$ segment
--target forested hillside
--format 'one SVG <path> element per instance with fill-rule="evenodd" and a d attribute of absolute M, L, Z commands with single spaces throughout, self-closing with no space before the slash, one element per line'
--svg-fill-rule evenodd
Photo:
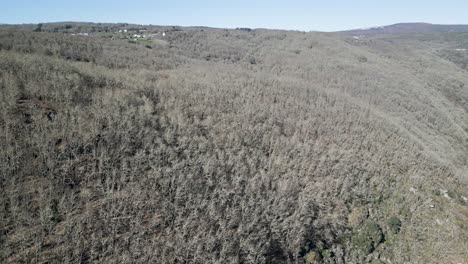
<path fill-rule="evenodd" d="M 341 34 L 268 30 L 165 27 L 122 24 L 56 23 L 42 25 L 0 26 L 0 263 L 468 263 L 468 33 L 358 36 Z"/>

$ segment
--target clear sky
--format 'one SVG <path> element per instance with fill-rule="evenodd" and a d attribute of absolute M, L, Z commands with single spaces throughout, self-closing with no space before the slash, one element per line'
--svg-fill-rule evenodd
<path fill-rule="evenodd" d="M 133 0 L 127 1 L 113 0 L 0 0 L 0 23 L 6 23 L 10 24 L 68 21 L 104 22 L 124 22 L 140 24 L 220 27 L 233 28 L 239 27 L 262 28 L 291 29 L 308 31 L 312 30 L 329 31 L 386 25 L 401 22 L 424 22 L 446 24 L 468 24 L 468 0 L 336 0 L 289 0 L 285 1 L 269 0 L 240 0 L 236 1 L 218 0 L 200 0 L 196 1 L 172 0 Z"/>

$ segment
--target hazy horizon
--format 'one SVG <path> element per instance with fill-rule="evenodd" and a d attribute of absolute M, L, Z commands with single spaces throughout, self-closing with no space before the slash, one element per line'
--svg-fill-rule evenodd
<path fill-rule="evenodd" d="M 363 30 L 395 25 L 402 24 L 419 24 L 438 25 L 449 26 L 468 25 L 468 24 L 457 23 L 449 24 L 442 24 L 427 22 L 398 22 L 390 24 L 380 25 L 372 25 L 367 27 L 355 28 L 346 28 L 334 31 L 312 30 L 289 29 L 277 28 L 255 27 L 223 27 L 200 25 L 190 25 L 168 24 L 141 24 L 123 21 L 112 22 L 90 21 L 42 21 L 35 23 L 0 23 L 0 25 L 28 25 L 43 24 L 66 23 L 83 23 L 106 24 L 123 24 L 149 26 L 164 26 L 171 27 L 169 26 L 189 27 L 198 28 L 196 27 L 205 28 L 212 28 L 214 29 L 219 28 L 223 29 L 224 28 L 228 29 L 245 28 L 257 29 L 278 30 L 296 31 L 323 32 L 335 32 L 346 31 Z"/>
<path fill-rule="evenodd" d="M 357 1 L 352 3 L 336 0 L 325 3 L 304 1 L 300 0 L 290 1 L 286 4 L 278 1 L 238 1 L 234 3 L 220 3 L 210 0 L 201 1 L 194 3 L 187 1 L 174 1 L 170 2 L 138 0 L 129 2 L 121 1 L 58 1 L 50 0 L 39 2 L 27 0 L 5 3 L 0 16 L 0 24 L 33 24 L 49 22 L 62 22 L 67 21 L 105 23 L 118 23 L 189 26 L 201 26 L 219 28 L 235 28 L 242 27 L 310 31 L 335 31 L 373 27 L 403 23 L 460 24 L 468 24 L 468 19 L 464 13 L 468 7 L 468 3 L 461 3 L 451 0 L 442 2 L 438 1 L 414 1 L 410 3 L 399 0 L 388 3 L 378 3 L 368 0 Z"/>

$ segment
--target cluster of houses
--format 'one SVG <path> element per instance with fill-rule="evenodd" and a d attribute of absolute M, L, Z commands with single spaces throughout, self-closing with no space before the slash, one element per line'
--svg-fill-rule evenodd
<path fill-rule="evenodd" d="M 159 33 L 151 34 L 136 34 L 132 35 L 133 40 L 135 41 L 141 38 L 156 38 L 165 37 L 166 35 L 166 33 L 164 32 L 157 32 Z"/>
<path fill-rule="evenodd" d="M 139 30 L 136 32 L 139 32 L 132 35 L 132 38 L 136 39 L 141 38 L 154 38 L 165 37 L 166 35 L 166 33 L 164 32 L 159 32 L 151 34 L 141 34 L 142 32 L 146 32 L 146 30 Z M 127 29 L 122 29 L 115 33 L 129 33 Z"/>
<path fill-rule="evenodd" d="M 132 38 L 135 40 L 142 38 L 161 38 L 166 36 L 166 32 L 160 32 L 148 34 L 142 34 L 147 31 L 145 30 L 137 30 L 132 32 L 131 30 L 123 29 L 122 29 L 114 33 L 127 33 L 132 34 L 133 32 L 137 32 L 129 37 Z M 73 33 L 69 35 L 76 36 L 90 36 L 90 34 L 88 33 Z"/>
<path fill-rule="evenodd" d="M 144 37 L 153 38 L 161 37 L 165 37 L 166 35 L 166 33 L 164 32 L 157 32 L 159 33 L 145 35 L 141 35 Z"/>
<path fill-rule="evenodd" d="M 77 34 L 73 33 L 70 35 L 75 36 L 75 35 L 78 36 L 89 36 L 89 33 L 75 33 Z"/>

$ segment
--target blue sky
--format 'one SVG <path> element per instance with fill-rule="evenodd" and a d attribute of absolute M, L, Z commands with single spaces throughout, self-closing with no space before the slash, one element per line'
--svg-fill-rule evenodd
<path fill-rule="evenodd" d="M 144 0 L 123 1 L 119 0 L 69 0 L 0 0 L 1 5 L 0 14 L 0 23 L 30 23 L 68 21 L 107 22 L 124 22 L 142 24 L 222 27 L 233 28 L 240 27 L 285 29 L 330 31 L 375 26 L 386 25 L 401 22 L 425 22 L 447 24 L 468 24 L 468 0 L 391 0 L 387 1 L 369 0 L 325 0 L 321 1 L 291 0 L 285 1 L 269 0 L 250 1 L 244 0 L 233 1 L 213 0 L 185 1 L 181 0 L 154 1 Z"/>

